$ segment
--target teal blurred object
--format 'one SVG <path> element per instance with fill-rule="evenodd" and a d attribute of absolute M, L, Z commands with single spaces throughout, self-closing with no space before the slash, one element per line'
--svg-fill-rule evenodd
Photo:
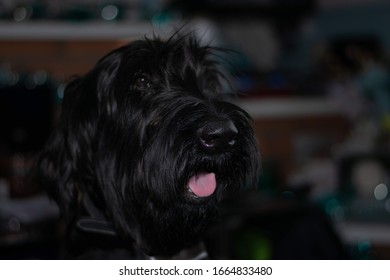
<path fill-rule="evenodd" d="M 369 63 L 359 77 L 359 81 L 363 89 L 363 93 L 366 97 L 372 101 L 375 107 L 375 113 L 380 117 L 390 113 L 390 75 L 388 71 L 383 67 L 378 64 L 374 63 Z"/>

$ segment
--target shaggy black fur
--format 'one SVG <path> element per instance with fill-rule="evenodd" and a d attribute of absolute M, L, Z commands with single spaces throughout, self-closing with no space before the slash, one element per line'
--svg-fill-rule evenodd
<path fill-rule="evenodd" d="M 93 69 L 83 77 L 75 79 L 66 88 L 59 124 L 39 159 L 39 169 L 43 184 L 60 207 L 68 224 L 69 236 L 82 217 L 92 217 L 91 231 L 106 232 L 116 241 L 121 240 L 122 247 L 130 251 L 129 256 L 136 257 L 147 255 L 168 257 L 195 243 L 217 215 L 217 203 L 230 192 L 245 186 L 253 186 L 256 182 L 259 160 L 258 148 L 248 114 L 237 106 L 225 101 L 221 89 L 224 78 L 215 59 L 217 49 L 207 46 L 202 46 L 190 35 L 176 36 L 166 40 L 155 38 L 136 41 L 111 52 L 101 59 Z M 196 195 L 188 187 L 190 178 L 203 174 L 215 174 L 217 188 L 212 194 Z M 92 249 L 80 242 L 73 249 L 77 254 Z M 98 241 L 92 246 L 102 248 L 106 246 L 104 241 Z M 98 254 L 93 257 L 104 258 L 108 255 Z M 106 226 L 112 224 L 112 230 Z"/>

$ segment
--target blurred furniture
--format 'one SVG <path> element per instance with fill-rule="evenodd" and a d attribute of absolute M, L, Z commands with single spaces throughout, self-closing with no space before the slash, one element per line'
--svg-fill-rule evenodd
<path fill-rule="evenodd" d="M 355 258 L 378 259 L 390 259 L 390 227 L 389 223 L 355 222 L 346 221 L 338 224 L 336 224 L 336 229 L 343 243 L 348 244 L 351 248 L 351 252 Z"/>
<path fill-rule="evenodd" d="M 58 238 L 61 232 L 58 222 L 59 211 L 56 205 L 44 195 L 37 195 L 31 197 L 25 198 L 5 200 L 0 201 L 0 259 L 55 259 L 59 257 L 58 252 L 60 244 Z"/>
<path fill-rule="evenodd" d="M 144 23 L 132 23 L 126 24 L 82 23 L 78 24 L 74 23 L 48 22 L 12 23 L 0 22 L 0 63 L 5 63 L 9 64 L 13 67 L 30 71 L 43 70 L 47 71 L 53 75 L 66 80 L 71 76 L 84 74 L 88 70 L 104 55 L 111 50 L 125 43 L 152 32 L 151 25 Z"/>
<path fill-rule="evenodd" d="M 276 197 L 270 197 L 264 192 L 254 192 L 245 194 L 228 203 L 222 212 L 222 217 L 209 233 L 206 244 L 212 257 L 218 259 L 301 259 L 305 260 L 312 259 L 318 260 L 327 259 L 345 259 L 349 257 L 346 248 L 340 239 L 332 223 L 322 210 L 313 204 L 296 198 Z"/>
<path fill-rule="evenodd" d="M 336 223 L 337 229 L 344 242 L 352 247 L 354 256 L 375 259 L 390 259 L 390 194 L 389 190 L 390 182 L 389 170 L 390 166 L 390 157 L 388 152 L 383 148 L 375 152 L 357 153 L 345 157 L 340 160 L 339 165 L 340 181 L 339 198 L 334 198 L 328 201 L 327 205 L 329 209 L 333 208 L 332 212 L 337 213 L 340 221 Z"/>
<path fill-rule="evenodd" d="M 32 163 L 30 155 L 40 148 L 52 126 L 52 120 L 55 116 L 55 95 L 60 93 L 61 84 L 67 81 L 74 75 L 81 75 L 88 71 L 107 52 L 129 40 L 150 30 L 148 26 L 142 24 L 124 25 L 80 24 L 40 22 L 16 23 L 0 22 L 0 73 L 0 99 L 1 118 L 0 135 L 0 259 L 49 259 L 58 258 L 59 241 L 58 237 L 61 233 L 61 226 L 58 222 L 58 209 L 49 202 L 46 196 L 41 196 L 39 188 L 28 176 Z"/>
<path fill-rule="evenodd" d="M 316 149 L 316 152 L 329 152 L 331 146 L 341 142 L 348 132 L 349 127 L 348 123 L 337 107 L 322 98 L 285 98 L 269 99 L 250 99 L 242 101 L 239 104 L 248 111 L 254 120 L 254 127 L 256 135 L 259 141 L 261 155 L 263 161 L 270 161 L 278 167 L 283 184 L 287 178 L 291 174 L 301 155 L 307 153 L 311 153 L 310 149 Z"/>

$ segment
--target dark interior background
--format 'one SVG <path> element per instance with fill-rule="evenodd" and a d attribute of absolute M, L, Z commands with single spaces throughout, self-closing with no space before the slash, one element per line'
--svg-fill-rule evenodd
<path fill-rule="evenodd" d="M 61 238 L 63 229 L 56 206 L 51 203 L 29 174 L 33 164 L 33 155 L 41 149 L 59 114 L 64 87 L 72 76 L 85 74 L 101 56 L 120 45 L 153 33 L 166 36 L 176 28 L 185 24 L 194 30 L 201 40 L 214 45 L 236 50 L 239 54 L 227 58 L 230 62 L 225 68 L 232 77 L 231 82 L 239 94 L 236 101 L 252 115 L 261 151 L 263 170 L 257 190 L 225 205 L 219 222 L 208 232 L 206 240 L 212 257 L 222 259 L 390 259 L 389 135 L 390 129 L 390 82 L 389 78 L 390 22 L 390 1 L 382 0 L 149 0 L 52 1 L 26 0 L 14 1 L 0 0 L 0 259 L 61 259 Z"/>

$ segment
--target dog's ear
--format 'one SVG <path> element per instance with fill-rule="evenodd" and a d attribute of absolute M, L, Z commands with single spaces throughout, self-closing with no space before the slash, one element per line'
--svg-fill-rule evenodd
<path fill-rule="evenodd" d="M 79 196 L 88 185 L 93 185 L 96 177 L 94 174 L 94 151 L 96 147 L 95 137 L 99 124 L 99 117 L 102 111 L 115 110 L 115 104 L 107 105 L 103 108 L 100 108 L 100 104 L 108 102 L 100 102 L 104 99 L 110 98 L 110 92 L 112 83 L 115 78 L 120 62 L 119 54 L 111 53 L 98 62 L 98 64 L 88 73 L 84 77 L 77 78 L 68 84 L 65 90 L 59 121 L 41 154 L 38 156 L 37 167 L 39 181 L 49 194 L 59 205 L 65 217 L 71 218 L 77 211 L 80 197 Z"/>

